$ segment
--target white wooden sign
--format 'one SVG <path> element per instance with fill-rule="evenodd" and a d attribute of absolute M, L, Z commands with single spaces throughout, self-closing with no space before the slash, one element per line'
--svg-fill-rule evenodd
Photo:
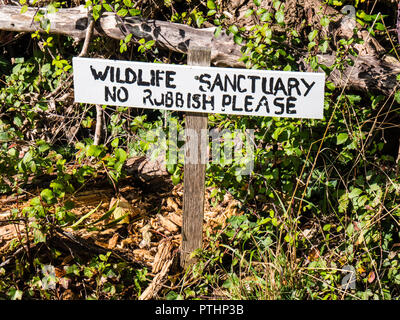
<path fill-rule="evenodd" d="M 206 67 L 150 63 L 110 60 L 75 57 L 73 63 L 75 102 L 107 105 L 124 106 L 190 112 L 215 113 L 238 115 L 303 118 L 321 119 L 323 117 L 325 73 L 293 72 Z"/>

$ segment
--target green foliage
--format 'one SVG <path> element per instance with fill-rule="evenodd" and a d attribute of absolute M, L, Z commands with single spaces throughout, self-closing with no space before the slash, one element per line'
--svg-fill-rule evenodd
<path fill-rule="evenodd" d="M 196 253 L 200 261 L 186 275 L 191 281 L 181 281 L 181 288 L 164 291 L 165 299 L 188 299 L 220 296 L 233 299 L 398 299 L 400 279 L 398 244 L 400 235 L 398 136 L 400 90 L 389 96 L 345 90 L 328 81 L 325 90 L 324 119 L 315 120 L 209 115 L 209 129 L 230 130 L 221 144 L 220 162 L 207 164 L 206 184 L 211 190 L 211 205 L 220 206 L 227 192 L 241 202 L 240 214 L 230 216 L 226 224 L 207 231 L 206 249 Z M 124 164 L 129 156 L 150 155 L 153 160 L 166 152 L 167 169 L 174 184 L 182 183 L 183 171 L 182 140 L 169 136 L 171 125 L 181 132 L 185 122 L 179 114 L 137 110 L 133 108 L 102 106 L 104 119 L 103 140 L 96 146 L 93 142 L 96 120 L 95 107 L 76 104 L 69 110 L 71 102 L 59 97 L 70 88 L 71 58 L 79 54 L 79 46 L 70 38 L 37 32 L 28 39 L 31 44 L 18 49 L 13 57 L 1 57 L 2 84 L 0 88 L 0 194 L 24 193 L 32 180 L 43 175 L 52 175 L 53 179 L 32 197 L 24 208 L 14 209 L 12 219 L 25 219 L 33 244 L 47 244 L 55 229 L 67 227 L 79 228 L 94 209 L 81 219 L 73 214 L 74 203 L 67 198 L 103 170 L 117 194 L 119 183 L 124 176 Z M 356 37 L 335 41 L 324 29 L 331 27 L 332 17 L 321 13 L 320 26 L 309 25 L 299 31 L 286 26 L 284 1 L 273 0 L 271 8 L 264 8 L 258 0 L 244 14 L 258 22 L 252 27 L 233 24 L 221 1 L 208 0 L 195 4 L 186 1 L 181 10 L 173 1 L 164 1 L 163 15 L 173 21 L 200 28 L 213 24 L 215 38 L 226 30 L 242 48 L 242 59 L 247 68 L 294 71 L 299 70 L 298 51 L 305 51 L 309 54 L 305 62 L 314 70 L 324 71 L 328 75 L 349 66 L 358 53 L 353 46 L 362 42 Z M 82 261 L 74 261 L 65 266 L 65 276 L 59 277 L 43 273 L 44 263 L 36 259 L 24 258 L 17 262 L 9 280 L 2 276 L 9 270 L 0 269 L 0 299 L 53 299 L 57 290 L 43 288 L 43 283 L 54 283 L 59 290 L 69 280 L 79 285 L 84 299 L 117 299 L 138 296 L 149 281 L 146 269 L 137 269 L 107 253 Z M 120 42 L 93 38 L 89 55 L 129 60 L 184 63 L 184 56 L 167 54 L 156 48 L 154 40 L 136 39 L 129 33 Z M 254 128 L 254 169 L 250 175 L 241 175 L 247 165 L 243 157 L 230 157 L 221 150 L 231 148 L 236 134 Z M 114 12 L 120 17 L 136 16 L 141 13 L 137 2 L 126 0 L 100 1 L 86 1 L 95 21 L 105 12 Z M 376 37 L 387 32 L 382 20 L 386 15 L 368 14 L 363 1 L 328 1 L 328 4 L 340 8 L 346 4 L 356 5 L 356 21 Z M 352 266 L 356 272 L 356 289 L 344 289 L 342 284 L 345 266 Z M 39 9 L 34 19 L 46 32 L 51 27 L 44 11 Z M 336 58 L 332 65 L 323 65 L 317 55 L 335 52 Z M 47 12 L 55 12 L 67 4 L 55 1 L 48 5 Z M 28 243 L 24 238 L 12 242 L 11 249 Z M 112 208 L 90 226 L 111 217 Z M 54 265 L 60 253 L 55 250 L 48 253 Z M 27 1 L 21 0 L 21 12 L 28 10 Z M 65 126 L 64 134 L 50 129 Z M 62 122 L 52 122 L 54 117 L 63 118 Z"/>

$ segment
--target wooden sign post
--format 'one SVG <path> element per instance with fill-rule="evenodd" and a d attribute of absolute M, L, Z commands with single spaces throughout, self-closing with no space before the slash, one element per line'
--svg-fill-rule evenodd
<path fill-rule="evenodd" d="M 190 48 L 187 66 L 165 64 L 109 60 L 78 57 L 73 58 L 74 86 L 75 102 L 105 105 L 123 106 L 186 112 L 186 134 L 184 176 L 184 207 L 182 233 L 182 246 L 181 265 L 186 266 L 191 263 L 190 254 L 196 249 L 201 248 L 203 223 L 205 171 L 208 142 L 207 129 L 207 114 L 212 113 L 239 115 L 319 119 L 323 118 L 325 73 L 317 73 L 221 68 L 210 67 L 210 50 L 206 48 Z"/>
<path fill-rule="evenodd" d="M 181 256 L 181 266 L 184 267 L 195 261 L 189 257 L 193 251 L 202 247 L 202 240 L 204 209 L 205 185 L 205 172 L 208 141 L 208 137 L 204 134 L 207 129 L 208 117 L 208 113 L 199 113 L 187 112 L 185 119 L 186 134 L 184 164 L 184 180 L 183 211 L 182 239 Z M 188 65 L 199 66 L 210 66 L 211 56 L 211 50 L 207 48 L 194 47 L 196 48 L 190 48 L 188 56 Z"/>

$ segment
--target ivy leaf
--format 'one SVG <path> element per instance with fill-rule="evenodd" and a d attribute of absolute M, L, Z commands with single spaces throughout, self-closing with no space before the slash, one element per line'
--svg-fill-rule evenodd
<path fill-rule="evenodd" d="M 11 300 L 21 300 L 23 295 L 23 292 L 20 290 L 13 288 L 8 291 L 8 294 Z"/>
<path fill-rule="evenodd" d="M 358 197 L 359 197 L 359 195 L 363 192 L 362 190 L 358 188 L 354 188 L 349 194 L 348 196 L 350 199 L 354 199 Z"/>

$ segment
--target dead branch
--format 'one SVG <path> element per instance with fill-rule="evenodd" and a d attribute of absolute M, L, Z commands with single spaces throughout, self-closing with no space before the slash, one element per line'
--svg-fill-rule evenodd
<path fill-rule="evenodd" d="M 185 25 L 156 20 L 148 20 L 138 17 L 117 18 L 114 13 L 106 12 L 94 23 L 93 36 L 105 36 L 116 39 L 123 39 L 129 32 L 136 39 L 154 40 L 158 47 L 181 53 L 187 53 L 190 43 L 195 43 L 200 46 L 211 47 L 211 61 L 213 65 L 227 67 L 244 67 L 243 63 L 237 60 L 242 56 L 240 48 L 233 40 L 232 36 L 222 32 L 219 37 L 214 37 L 214 28 L 198 29 Z M 328 78 L 338 87 L 345 85 L 350 88 L 366 91 L 377 91 L 383 94 L 389 94 L 397 85 L 396 77 L 400 72 L 400 62 L 391 56 L 381 57 L 378 52 L 379 43 L 367 34 L 365 30 L 361 34 L 362 38 L 367 37 L 372 38 L 364 44 L 359 45 L 357 49 L 359 53 L 358 58 L 354 58 L 355 65 L 343 70 L 333 72 Z M 78 40 L 86 38 L 86 32 L 89 25 L 88 12 L 82 5 L 71 9 L 61 9 L 56 13 L 47 14 L 46 18 L 50 21 L 50 33 L 68 35 Z M 0 30 L 23 32 L 33 32 L 40 29 L 39 22 L 34 22 L 33 18 L 36 12 L 37 8 L 30 8 L 24 13 L 20 14 L 20 8 L 14 6 L 2 5 L 0 9 Z M 323 10 L 338 16 L 335 20 L 335 37 L 346 36 L 348 32 L 346 24 L 341 23 L 343 16 L 332 8 L 324 6 L 320 0 L 307 0 L 302 6 L 311 19 L 316 16 L 316 10 Z M 322 54 L 318 56 L 321 63 L 329 64 L 335 62 L 335 52 L 327 54 Z M 300 63 L 307 58 L 308 52 L 299 52 L 299 59 L 300 71 L 308 71 L 307 64 Z"/>

